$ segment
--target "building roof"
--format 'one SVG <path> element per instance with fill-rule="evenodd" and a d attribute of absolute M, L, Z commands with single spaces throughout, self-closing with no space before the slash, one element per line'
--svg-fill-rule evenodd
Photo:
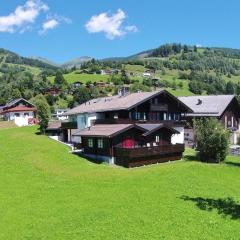
<path fill-rule="evenodd" d="M 17 103 L 21 101 L 21 100 L 26 102 L 27 103 L 32 106 L 34 106 L 34 105 L 25 99 L 23 98 L 17 98 L 19 99 L 15 99 L 9 102 L 4 106 L 6 107 L 10 107 Z"/>
<path fill-rule="evenodd" d="M 172 133 L 173 134 L 179 134 L 179 131 L 178 131 L 173 128 L 167 126 L 162 123 L 160 124 L 136 124 L 139 126 L 144 129 L 146 129 L 146 131 L 143 135 L 143 136 L 147 136 L 151 134 L 160 129 L 165 129 Z"/>
<path fill-rule="evenodd" d="M 132 128 L 135 126 L 132 124 L 97 124 L 95 125 L 81 130 L 74 134 L 76 136 L 85 136 L 102 137 L 111 137 L 122 132 Z"/>
<path fill-rule="evenodd" d="M 187 116 L 213 116 L 217 117 L 221 116 L 227 107 L 230 103 L 235 97 L 234 95 L 211 95 L 207 96 L 195 96 L 183 97 L 179 97 L 180 102 L 181 101 L 186 105 L 193 110 L 193 113 L 188 113 Z"/>
<path fill-rule="evenodd" d="M 61 121 L 52 121 L 48 123 L 48 128 L 47 126 L 46 130 L 57 130 L 61 128 Z"/>
<path fill-rule="evenodd" d="M 134 107 L 148 100 L 157 95 L 162 93 L 166 93 L 172 97 L 175 98 L 175 97 L 165 90 L 161 89 L 161 90 L 150 92 L 143 92 L 133 93 L 122 96 L 117 95 L 109 97 L 105 97 L 94 99 L 91 100 L 76 107 L 65 113 L 65 115 L 72 115 L 82 113 L 86 113 L 101 112 L 119 110 L 129 110 Z M 181 105 L 187 110 L 185 111 L 193 112 L 186 105 L 180 102 Z M 178 101 L 177 97 L 176 100 Z"/>
<path fill-rule="evenodd" d="M 10 112 L 35 112 L 36 110 L 36 108 L 23 106 L 15 106 L 17 107 L 10 108 L 0 113 L 2 113 L 2 114 Z"/>
<path fill-rule="evenodd" d="M 172 132 L 170 133 L 176 134 L 180 133 L 178 131 L 172 128 L 168 127 L 163 124 L 97 124 L 93 126 L 79 131 L 73 134 L 74 136 L 91 137 L 109 137 L 109 138 L 117 135 L 130 129 L 135 128 L 139 129 L 143 132 L 143 136 L 146 136 L 158 130 L 163 128 L 167 129 Z"/>

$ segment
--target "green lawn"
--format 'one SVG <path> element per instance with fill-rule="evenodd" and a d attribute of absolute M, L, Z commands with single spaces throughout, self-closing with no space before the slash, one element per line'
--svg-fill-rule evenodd
<path fill-rule="evenodd" d="M 131 169 L 110 166 L 103 164 L 99 165 L 91 163 L 79 157 L 70 154 L 67 147 L 44 136 L 35 135 L 36 127 L 26 127 L 0 130 L 0 211 L 1 215 L 0 228 L 0 239 L 8 240 L 35 239 L 72 239 L 119 239 L 182 239 L 239 239 L 240 229 L 240 204 L 236 201 L 240 201 L 240 160 L 236 158 L 228 158 L 227 164 L 206 164 L 188 160 Z M 188 149 L 186 153 L 186 159 L 194 159 L 194 153 Z M 231 197 L 233 201 L 226 199 Z"/>

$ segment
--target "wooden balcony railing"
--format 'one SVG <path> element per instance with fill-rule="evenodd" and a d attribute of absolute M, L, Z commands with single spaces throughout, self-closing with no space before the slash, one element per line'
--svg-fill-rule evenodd
<path fill-rule="evenodd" d="M 172 145 L 174 144 L 170 144 L 168 145 L 164 145 L 145 147 L 141 147 L 127 148 L 115 147 L 114 150 L 114 155 L 117 157 L 125 157 L 129 159 L 130 158 L 144 157 L 151 156 L 162 155 L 171 154 L 180 153 L 184 152 L 184 144 L 178 144 Z"/>
<path fill-rule="evenodd" d="M 175 125 L 185 125 L 185 121 L 179 120 L 180 121 L 172 120 L 150 120 L 146 119 L 146 120 L 141 119 L 137 120 L 133 120 L 126 118 L 127 119 L 119 118 L 117 119 L 98 119 L 93 121 L 92 123 L 95 124 L 124 124 L 145 123 L 153 123 L 157 124 L 159 123 L 163 123 L 170 126 Z"/>

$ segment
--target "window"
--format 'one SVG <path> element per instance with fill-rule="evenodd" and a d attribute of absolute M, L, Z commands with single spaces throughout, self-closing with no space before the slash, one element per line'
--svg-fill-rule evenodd
<path fill-rule="evenodd" d="M 14 117 L 20 117 L 20 114 L 18 113 L 13 114 L 16 116 Z"/>
<path fill-rule="evenodd" d="M 101 138 L 99 140 L 98 138 L 97 144 L 98 149 L 99 148 L 103 148 L 103 139 Z"/>
<path fill-rule="evenodd" d="M 88 140 L 88 147 L 93 148 L 93 140 L 94 139 L 90 138 Z"/>
<path fill-rule="evenodd" d="M 161 133 L 158 134 L 160 135 L 156 135 L 155 138 L 155 142 L 158 143 L 162 144 L 162 139 L 163 137 Z"/>
<path fill-rule="evenodd" d="M 24 116 L 29 116 L 29 113 L 24 113 Z"/>

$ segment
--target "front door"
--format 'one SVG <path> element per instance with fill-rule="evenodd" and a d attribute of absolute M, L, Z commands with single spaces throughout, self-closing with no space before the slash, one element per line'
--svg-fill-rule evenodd
<path fill-rule="evenodd" d="M 135 140 L 133 139 L 134 138 L 128 137 L 124 139 L 122 143 L 124 149 L 125 148 L 134 148 L 135 144 Z"/>

